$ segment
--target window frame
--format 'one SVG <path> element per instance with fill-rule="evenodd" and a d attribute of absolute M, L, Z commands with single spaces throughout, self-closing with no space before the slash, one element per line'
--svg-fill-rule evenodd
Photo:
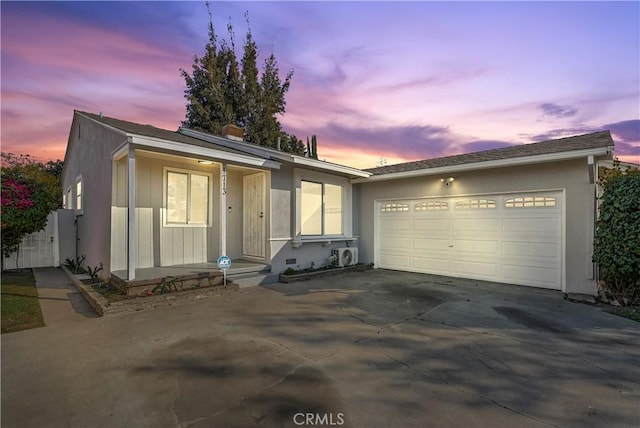
<path fill-rule="evenodd" d="M 193 170 L 171 167 L 163 167 L 163 191 L 162 208 L 163 214 L 162 223 L 163 227 L 174 228 L 182 228 L 186 227 L 193 228 L 206 228 L 212 226 L 213 214 L 213 174 L 208 172 L 197 170 Z M 168 216 L 168 179 L 170 173 L 187 175 L 187 181 L 186 222 L 170 222 Z M 207 221 L 204 223 L 193 223 L 191 220 L 191 180 L 192 175 L 203 176 L 208 178 L 207 201 L 206 207 L 207 211 Z"/>
<path fill-rule="evenodd" d="M 352 189 L 350 181 L 346 178 L 341 177 L 314 171 L 306 170 L 295 168 L 294 171 L 295 205 L 295 217 L 296 221 L 295 234 L 297 240 L 304 241 L 310 241 L 322 239 L 343 239 L 351 237 L 352 229 Z M 321 234 L 302 234 L 302 181 L 313 183 L 320 184 L 322 191 L 322 215 Z M 326 208 L 325 204 L 326 190 L 326 185 L 333 185 L 341 188 L 341 233 L 326 234 Z"/>
<path fill-rule="evenodd" d="M 84 195 L 86 192 L 85 186 L 83 180 L 82 175 L 80 175 L 76 178 L 72 193 L 72 207 L 75 211 L 75 216 L 83 215 L 84 211 Z"/>

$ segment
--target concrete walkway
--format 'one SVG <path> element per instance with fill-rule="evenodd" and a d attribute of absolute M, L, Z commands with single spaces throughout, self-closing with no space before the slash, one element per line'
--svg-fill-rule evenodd
<path fill-rule="evenodd" d="M 66 274 L 61 268 L 45 267 L 45 268 L 33 268 L 41 308 L 44 320 L 46 326 L 58 325 L 73 322 L 87 318 L 95 318 L 97 315 L 79 292 L 73 285 L 71 281 Z"/>

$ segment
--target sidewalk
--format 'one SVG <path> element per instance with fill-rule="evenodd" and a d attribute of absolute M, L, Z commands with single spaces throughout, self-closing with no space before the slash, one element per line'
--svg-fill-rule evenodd
<path fill-rule="evenodd" d="M 79 292 L 73 285 L 71 281 L 61 268 L 45 267 L 43 268 L 33 268 L 40 304 L 45 324 L 47 326 L 57 325 L 89 318 L 97 317 L 97 315 Z"/>

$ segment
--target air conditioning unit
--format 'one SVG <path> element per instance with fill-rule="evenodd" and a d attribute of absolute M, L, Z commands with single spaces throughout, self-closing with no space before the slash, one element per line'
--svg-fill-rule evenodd
<path fill-rule="evenodd" d="M 333 249 L 334 253 L 337 257 L 338 266 L 342 267 L 354 265 L 358 263 L 358 247 L 346 247 L 344 248 Z"/>

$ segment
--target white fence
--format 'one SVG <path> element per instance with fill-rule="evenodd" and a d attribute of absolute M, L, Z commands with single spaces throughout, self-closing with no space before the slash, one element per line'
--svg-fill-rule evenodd
<path fill-rule="evenodd" d="M 20 244 L 18 251 L 9 256 L 4 259 L 4 267 L 7 269 L 60 266 L 61 260 L 64 262 L 64 257 L 71 257 L 75 252 L 75 248 L 71 248 L 71 243 L 75 241 L 73 229 L 73 216 L 70 210 L 59 210 L 50 213 L 47 219 L 47 224 L 44 229 L 26 236 Z"/>

